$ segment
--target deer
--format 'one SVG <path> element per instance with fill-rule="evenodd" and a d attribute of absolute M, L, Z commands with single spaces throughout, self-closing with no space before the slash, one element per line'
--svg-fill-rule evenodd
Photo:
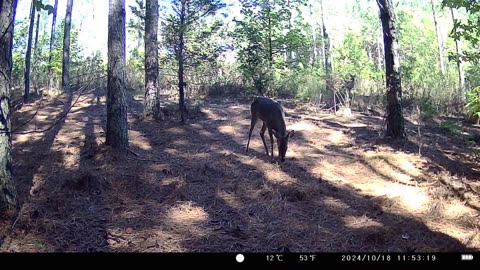
<path fill-rule="evenodd" d="M 247 143 L 246 152 L 248 152 L 251 135 L 257 121 L 259 119 L 263 121 L 263 125 L 261 129 L 260 134 L 267 156 L 269 156 L 269 152 L 264 137 L 265 132 L 268 128 L 271 145 L 271 157 L 274 158 L 273 147 L 273 134 L 277 140 L 278 152 L 281 162 L 284 162 L 288 146 L 288 140 L 294 136 L 294 129 L 287 132 L 285 122 L 285 115 L 282 107 L 278 102 L 266 97 L 256 97 L 251 104 L 251 122 L 248 141 Z"/>

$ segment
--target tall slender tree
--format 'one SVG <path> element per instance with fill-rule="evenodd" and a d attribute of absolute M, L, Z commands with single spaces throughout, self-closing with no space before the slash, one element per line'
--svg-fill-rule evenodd
<path fill-rule="evenodd" d="M 466 103 L 465 84 L 465 79 L 464 62 L 463 58 L 462 45 L 460 39 L 455 39 L 456 51 L 457 55 L 456 60 L 457 58 L 457 67 L 458 71 L 459 87 L 460 91 L 459 95 L 461 99 L 462 103 Z M 455 11 L 453 7 L 450 7 L 451 17 L 454 24 L 456 23 L 456 18 Z M 457 31 L 456 27 L 453 31 Z"/>
<path fill-rule="evenodd" d="M 54 82 L 53 74 L 52 59 L 52 54 L 54 45 L 56 28 L 56 21 L 58 5 L 58 0 L 55 0 L 54 6 L 53 9 L 53 14 L 51 30 L 50 37 L 49 53 L 48 64 L 48 89 L 49 89 L 53 86 Z"/>
<path fill-rule="evenodd" d="M 37 47 L 37 46 L 39 34 L 40 24 L 41 12 L 41 8 L 37 8 L 37 14 L 36 25 L 35 38 L 34 47 L 36 51 Z M 42 0 L 38 0 L 38 5 L 41 6 L 42 4 Z"/>
<path fill-rule="evenodd" d="M 30 93 L 30 82 L 31 62 L 32 40 L 33 36 L 33 32 L 35 16 L 35 8 L 34 1 L 32 0 L 30 10 L 30 21 L 28 37 L 27 46 L 27 50 L 25 58 L 25 68 L 24 79 L 25 85 L 24 98 L 24 102 L 28 102 L 29 101 Z"/>
<path fill-rule="evenodd" d="M 192 31 L 192 25 L 197 24 L 206 17 L 214 14 L 226 5 L 220 0 L 171 0 L 172 6 L 173 14 L 167 18 L 168 27 L 175 37 L 169 37 L 169 42 L 173 49 L 178 66 L 177 73 L 179 92 L 179 109 L 182 123 L 184 123 L 187 111 L 185 103 L 185 86 L 187 85 L 184 79 L 186 56 L 187 47 L 186 46 L 186 38 Z"/>
<path fill-rule="evenodd" d="M 125 0 L 109 0 L 108 31 L 108 51 L 107 84 L 107 117 L 106 140 L 106 144 L 115 149 L 122 150 L 128 147 L 128 142 L 127 109 L 125 92 L 126 90 L 126 46 L 125 42 L 126 36 Z"/>
<path fill-rule="evenodd" d="M 12 51 L 15 13 L 17 4 L 17 0 L 1 0 L 0 3 L 0 217 L 7 210 L 11 210 L 16 211 L 18 204 L 15 186 L 12 173 L 12 153 L 11 114 L 10 110 L 11 104 L 11 93 L 10 89 L 11 85 L 10 80 L 12 68 Z"/>
<path fill-rule="evenodd" d="M 404 121 L 402 105 L 402 94 L 401 79 L 399 70 L 400 66 L 399 57 L 399 51 L 397 31 L 392 0 L 376 0 L 380 10 L 380 17 L 382 24 L 384 43 L 385 64 L 386 84 L 387 94 L 386 92 L 387 102 L 387 117 L 386 121 L 387 125 L 387 130 L 386 135 L 395 138 L 403 138 L 405 134 L 404 129 Z"/>
<path fill-rule="evenodd" d="M 331 47 L 331 43 L 330 38 L 325 25 L 325 21 L 324 16 L 325 18 L 324 10 L 323 1 L 320 1 L 321 7 L 321 15 L 322 27 L 324 47 L 324 56 L 325 76 L 326 94 L 327 98 L 327 102 L 329 106 L 334 108 L 336 112 L 336 95 L 335 90 L 333 86 L 332 75 L 332 66 Z"/>
<path fill-rule="evenodd" d="M 146 117 L 153 117 L 156 119 L 160 119 L 160 110 L 158 90 L 158 78 L 159 74 L 158 53 L 158 4 L 158 0 L 146 0 L 146 7 L 145 30 L 145 108 L 144 113 Z"/>
<path fill-rule="evenodd" d="M 70 39 L 71 21 L 73 5 L 73 0 L 67 0 L 66 14 L 65 19 L 64 37 L 63 46 L 63 51 L 62 74 L 62 87 L 65 92 L 70 92 L 70 78 L 69 74 L 70 60 Z"/>
<path fill-rule="evenodd" d="M 431 4 L 433 18 L 434 20 L 435 30 L 437 38 L 438 50 L 439 58 L 440 70 L 443 77 L 446 73 L 445 68 L 444 57 L 443 53 L 444 49 L 443 45 L 443 41 L 441 33 L 440 24 L 439 26 L 435 5 L 434 0 L 430 0 Z"/>

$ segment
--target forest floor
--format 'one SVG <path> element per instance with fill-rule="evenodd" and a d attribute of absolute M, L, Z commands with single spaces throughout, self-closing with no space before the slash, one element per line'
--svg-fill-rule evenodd
<path fill-rule="evenodd" d="M 410 139 L 390 143 L 380 135 L 383 118 L 354 111 L 352 117 L 313 113 L 304 108 L 285 101 L 287 128 L 295 130 L 295 136 L 291 139 L 285 162 L 281 163 L 266 156 L 259 134 L 261 124 L 257 123 L 248 154 L 245 150 L 250 122 L 249 99 L 207 99 L 201 108 L 191 112 L 186 125 L 180 125 L 176 116 L 165 117 L 163 121 L 146 120 L 141 118 L 142 96 L 129 96 L 129 137 L 131 153 L 119 156 L 105 145 L 106 107 L 104 90 L 90 90 L 80 97 L 67 116 L 46 132 L 19 134 L 23 132 L 48 128 L 74 103 L 78 95 L 39 99 L 24 106 L 14 113 L 13 126 L 26 122 L 38 111 L 32 121 L 18 129 L 13 139 L 15 181 L 22 209 L 17 218 L 0 221 L 0 252 L 323 252 L 419 252 L 480 251 L 480 200 L 479 127 L 440 119 L 418 127 L 411 121 L 405 122 Z"/>

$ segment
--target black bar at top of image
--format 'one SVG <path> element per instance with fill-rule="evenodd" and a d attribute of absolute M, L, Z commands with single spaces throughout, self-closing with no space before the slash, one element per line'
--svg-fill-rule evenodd
<path fill-rule="evenodd" d="M 276 269 L 285 267 L 297 269 L 319 269 L 323 266 L 332 265 L 344 266 L 365 265 L 372 266 L 376 265 L 383 266 L 395 265 L 406 266 L 429 266 L 458 265 L 463 269 L 478 268 L 480 264 L 480 253 L 467 252 L 463 253 L 243 253 L 238 253 L 41 253 L 0 253 L 0 260 L 4 263 L 12 262 L 16 265 L 26 263 L 37 265 L 43 264 L 48 265 L 52 263 L 57 264 L 64 261 L 70 265 L 83 266 L 104 264 L 111 267 L 118 266 L 126 267 L 133 266 L 139 270 L 138 266 L 148 266 L 148 269 L 158 269 L 173 265 L 180 266 L 193 266 L 197 268 L 201 266 L 220 266 L 238 269 L 247 269 L 254 266 Z"/>

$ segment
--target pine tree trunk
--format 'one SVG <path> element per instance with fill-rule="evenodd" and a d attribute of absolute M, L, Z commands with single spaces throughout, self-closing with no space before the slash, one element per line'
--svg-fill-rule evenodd
<path fill-rule="evenodd" d="M 38 37 L 39 33 L 39 26 L 41 14 L 41 11 L 37 11 L 36 29 L 35 35 L 35 39 L 34 46 L 35 50 L 37 50 Z M 43 2 L 40 0 L 40 4 Z"/>
<path fill-rule="evenodd" d="M 443 42 L 440 29 L 440 25 L 438 23 L 437 17 L 435 9 L 434 1 L 432 0 L 431 0 L 431 4 L 433 17 L 434 20 L 435 30 L 437 38 L 438 49 L 439 55 L 439 60 L 441 75 L 444 76 L 446 72 L 445 73 L 445 68 L 443 50 Z"/>
<path fill-rule="evenodd" d="M 35 16 L 35 7 L 32 0 L 30 14 L 30 21 L 27 45 L 27 50 L 25 58 L 25 71 L 24 75 L 25 87 L 24 98 L 24 102 L 28 102 L 30 97 L 30 83 L 31 61 L 32 42 L 33 36 L 33 31 Z"/>
<path fill-rule="evenodd" d="M 324 47 L 324 58 L 325 74 L 326 96 L 325 100 L 328 106 L 334 109 L 335 113 L 337 109 L 335 90 L 333 86 L 332 75 L 332 66 L 331 49 L 331 45 L 329 35 L 326 29 L 324 17 L 323 6 L 323 1 L 321 1 L 321 13 L 322 27 Z"/>
<path fill-rule="evenodd" d="M 460 92 L 459 94 L 461 102 L 464 104 L 466 103 L 465 84 L 465 75 L 463 61 L 463 57 L 462 59 L 463 54 L 461 42 L 460 40 L 456 39 L 455 42 L 456 46 L 456 50 L 458 59 L 457 63 L 458 73 L 459 78 Z M 455 23 L 456 18 L 455 17 L 454 9 L 450 8 L 452 20 Z"/>
<path fill-rule="evenodd" d="M 317 25 L 316 21 L 312 20 L 311 26 L 312 30 L 312 37 L 313 43 L 311 55 L 311 60 L 312 68 L 316 66 L 316 62 L 318 57 L 317 54 L 317 38 L 316 33 L 317 29 Z M 312 4 L 309 4 L 309 13 L 311 19 L 313 17 Z"/>
<path fill-rule="evenodd" d="M 181 123 L 185 123 L 185 115 L 187 111 L 186 109 L 185 102 L 184 85 L 185 87 L 184 78 L 184 48 L 185 44 L 184 35 L 186 19 L 186 2 L 182 0 L 181 4 L 180 21 L 179 34 L 178 39 L 179 37 L 179 44 L 177 54 L 178 68 L 177 79 L 178 77 L 179 97 L 179 108 L 181 119 Z"/>
<path fill-rule="evenodd" d="M 69 72 L 70 60 L 70 40 L 71 20 L 73 4 L 73 0 L 67 0 L 67 6 L 65 20 L 63 51 L 62 74 L 62 87 L 64 92 L 70 92 L 70 76 Z"/>
<path fill-rule="evenodd" d="M 12 169 L 12 153 L 11 116 L 10 108 L 11 104 L 11 99 L 10 80 L 12 68 L 12 52 L 15 12 L 17 4 L 17 0 L 2 0 L 0 3 L 0 212 L 2 217 L 6 210 L 16 211 L 18 206 L 17 195 L 13 178 Z"/>
<path fill-rule="evenodd" d="M 158 78 L 159 74 L 158 53 L 157 41 L 158 39 L 158 0 L 147 0 L 146 3 L 145 42 L 145 109 L 144 113 L 146 117 L 152 117 L 156 119 L 161 119 L 158 91 Z"/>
<path fill-rule="evenodd" d="M 404 129 L 404 121 L 402 105 L 402 95 L 401 80 L 399 70 L 400 65 L 399 60 L 399 55 L 397 31 L 395 21 L 395 17 L 393 7 L 392 0 L 378 0 L 377 2 L 379 6 L 383 32 L 384 42 L 385 64 L 386 83 L 387 93 L 387 129 L 386 136 L 390 136 L 394 138 L 403 138 L 405 134 Z"/>
<path fill-rule="evenodd" d="M 382 63 L 384 58 L 381 53 L 383 45 L 382 47 L 383 34 L 381 22 L 379 22 L 379 32 L 377 40 L 377 67 L 379 71 L 382 70 Z"/>
<path fill-rule="evenodd" d="M 56 28 L 56 20 L 58 4 L 58 0 L 55 0 L 53 12 L 52 25 L 51 29 L 50 44 L 49 52 L 48 67 L 49 71 L 48 72 L 48 89 L 50 90 L 54 84 L 53 70 L 52 63 L 52 55 L 54 44 Z"/>
<path fill-rule="evenodd" d="M 107 119 L 106 144 L 115 149 L 123 150 L 128 147 L 128 125 L 127 121 L 126 88 L 126 50 L 125 41 L 126 37 L 125 20 L 125 0 L 109 0 L 109 6 L 108 29 L 108 52 L 107 105 Z"/>

